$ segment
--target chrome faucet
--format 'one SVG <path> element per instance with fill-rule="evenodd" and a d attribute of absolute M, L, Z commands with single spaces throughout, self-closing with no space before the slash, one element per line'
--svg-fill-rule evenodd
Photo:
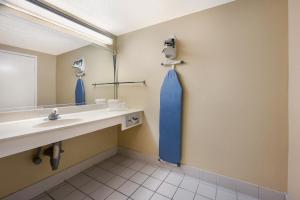
<path fill-rule="evenodd" d="M 55 120 L 59 119 L 58 109 L 56 108 L 55 107 L 49 115 L 48 114 L 48 119 L 51 120 Z"/>

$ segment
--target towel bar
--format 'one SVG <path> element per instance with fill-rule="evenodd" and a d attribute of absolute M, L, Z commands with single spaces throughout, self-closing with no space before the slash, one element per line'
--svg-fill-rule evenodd
<path fill-rule="evenodd" d="M 144 80 L 142 81 L 135 81 L 119 82 L 115 82 L 99 83 L 94 83 L 92 84 L 94 87 L 104 85 L 114 85 L 129 84 L 141 84 L 146 85 L 146 81 Z"/>

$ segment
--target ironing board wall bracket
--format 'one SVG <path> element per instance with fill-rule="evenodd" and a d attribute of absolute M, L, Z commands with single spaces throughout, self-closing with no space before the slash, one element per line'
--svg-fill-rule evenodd
<path fill-rule="evenodd" d="M 175 66 L 180 64 L 184 64 L 185 62 L 182 60 L 169 60 L 164 63 L 161 63 L 161 65 L 167 67 L 171 66 L 173 70 L 174 68 L 175 70 Z"/>

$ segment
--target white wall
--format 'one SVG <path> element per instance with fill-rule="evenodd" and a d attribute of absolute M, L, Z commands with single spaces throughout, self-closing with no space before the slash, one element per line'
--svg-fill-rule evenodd
<path fill-rule="evenodd" d="M 10 108 L 33 106 L 37 106 L 37 57 L 25 54 L 21 54 L 13 52 L 0 50 L 0 72 L 2 76 L 0 80 L 0 91 L 3 96 L 0 100 L 0 110 Z"/>
<path fill-rule="evenodd" d="M 48 105 L 55 104 L 56 102 L 56 56 L 39 52 L 34 51 L 15 47 L 2 44 L 0 44 L 0 50 L 2 50 L 14 52 L 24 54 L 32 55 L 37 57 L 37 105 Z"/>

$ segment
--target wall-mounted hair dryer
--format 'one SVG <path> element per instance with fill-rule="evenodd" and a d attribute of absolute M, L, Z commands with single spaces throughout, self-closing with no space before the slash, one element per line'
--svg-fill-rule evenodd
<path fill-rule="evenodd" d="M 166 40 L 164 42 L 164 47 L 163 51 L 162 51 L 167 59 L 175 59 L 176 57 L 176 40 L 175 36 L 172 36 L 170 37 Z"/>

